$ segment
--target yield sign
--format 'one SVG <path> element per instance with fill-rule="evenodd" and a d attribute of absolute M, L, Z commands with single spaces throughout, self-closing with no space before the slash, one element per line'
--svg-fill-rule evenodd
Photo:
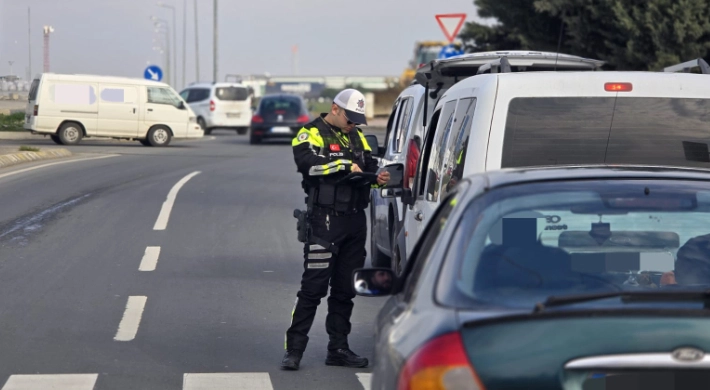
<path fill-rule="evenodd" d="M 463 24 L 466 17 L 466 13 L 461 13 L 457 14 L 441 14 L 435 15 L 437 21 L 440 27 L 444 33 L 449 42 L 453 42 L 457 36 Z"/>

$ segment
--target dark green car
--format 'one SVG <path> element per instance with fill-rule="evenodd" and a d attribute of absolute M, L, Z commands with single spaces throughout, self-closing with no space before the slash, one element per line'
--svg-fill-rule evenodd
<path fill-rule="evenodd" d="M 710 172 L 689 169 L 601 166 L 507 170 L 470 176 L 447 195 L 414 250 L 400 279 L 386 268 L 355 271 L 353 283 L 358 294 L 368 296 L 392 295 L 378 316 L 372 389 L 572 389 L 584 390 L 710 389 L 710 321 Z"/>

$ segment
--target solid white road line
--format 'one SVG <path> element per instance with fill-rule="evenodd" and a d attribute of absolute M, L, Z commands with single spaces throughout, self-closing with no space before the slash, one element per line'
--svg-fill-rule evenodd
<path fill-rule="evenodd" d="M 11 375 L 8 380 L 2 388 L 2 390 L 31 390 L 42 389 L 65 390 L 93 390 L 99 374 L 56 374 L 54 375 Z"/>
<path fill-rule="evenodd" d="M 268 373 L 185 373 L 183 381 L 183 390 L 274 390 Z"/>
<path fill-rule="evenodd" d="M 67 161 L 62 161 L 50 163 L 22 169 L 8 173 L 0 174 L 0 179 L 10 176 L 30 171 L 51 166 L 71 163 L 85 161 L 101 159 L 121 156 L 119 155 L 106 155 L 102 156 L 76 159 Z"/>
<path fill-rule="evenodd" d="M 186 176 L 173 186 L 168 195 L 166 200 L 163 204 L 159 215 L 154 226 L 153 230 L 165 230 L 170 216 L 171 211 L 175 201 L 177 195 L 182 186 L 193 177 L 202 172 L 196 171 Z"/>
<path fill-rule="evenodd" d="M 147 299 L 147 296 L 130 296 L 128 299 L 125 311 L 121 321 L 119 325 L 117 333 L 113 340 L 120 341 L 129 341 L 134 339 L 138 330 Z"/>
<path fill-rule="evenodd" d="M 371 373 L 356 373 L 356 375 L 359 381 L 365 390 L 370 390 L 371 384 Z"/>
<path fill-rule="evenodd" d="M 156 268 L 161 248 L 162 247 L 156 246 L 150 246 L 146 248 L 146 249 L 143 257 L 139 267 L 139 271 L 154 271 Z"/>

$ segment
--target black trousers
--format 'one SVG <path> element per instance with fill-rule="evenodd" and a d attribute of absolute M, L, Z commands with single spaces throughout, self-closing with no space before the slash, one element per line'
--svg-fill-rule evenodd
<path fill-rule="evenodd" d="M 316 314 L 316 310 L 322 298 L 326 296 L 330 283 L 330 294 L 328 300 L 328 313 L 326 319 L 326 330 L 329 336 L 328 350 L 349 348 L 347 338 L 351 330 L 350 319 L 353 307 L 354 290 L 352 286 L 352 273 L 354 269 L 363 267 L 366 255 L 365 247 L 367 231 L 365 212 L 361 210 L 355 214 L 343 216 L 328 216 L 323 209 L 315 208 L 312 220 L 312 235 L 337 245 L 339 251 L 337 255 L 330 253 L 321 246 L 313 243 L 304 244 L 304 270 L 295 306 L 293 311 L 291 324 L 286 334 L 286 349 L 304 351 L 309 339 L 308 334 Z"/>

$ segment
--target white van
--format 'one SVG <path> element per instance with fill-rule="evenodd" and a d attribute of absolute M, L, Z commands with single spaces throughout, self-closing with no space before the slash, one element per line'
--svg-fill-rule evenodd
<path fill-rule="evenodd" d="M 483 74 L 460 81 L 441 95 L 428 122 L 412 188 L 403 190 L 402 201 L 408 209 L 396 245 L 410 253 L 440 202 L 463 176 L 497 169 L 559 165 L 614 164 L 656 165 L 710 168 L 710 76 L 705 74 L 650 72 L 615 72 L 540 72 Z M 393 196 L 388 189 L 382 196 Z M 710 68 L 703 66 L 704 70 L 710 73 Z"/>
<path fill-rule="evenodd" d="M 181 97 L 188 103 L 197 116 L 197 121 L 207 135 L 215 128 L 227 128 L 236 130 L 238 134 L 243 135 L 247 133 L 251 122 L 252 112 L 252 98 L 248 86 L 237 83 L 218 82 L 220 83 L 198 83 L 192 84 L 180 92 Z"/>
<path fill-rule="evenodd" d="M 172 139 L 199 138 L 204 135 L 196 121 L 196 116 L 189 107 L 169 85 L 149 80 L 89 75 L 76 75 L 45 73 L 32 82 L 27 105 L 24 128 L 32 133 L 49 135 L 55 143 L 65 145 L 77 144 L 85 137 L 107 137 L 121 139 L 137 140 L 147 146 L 167 146 Z"/>

